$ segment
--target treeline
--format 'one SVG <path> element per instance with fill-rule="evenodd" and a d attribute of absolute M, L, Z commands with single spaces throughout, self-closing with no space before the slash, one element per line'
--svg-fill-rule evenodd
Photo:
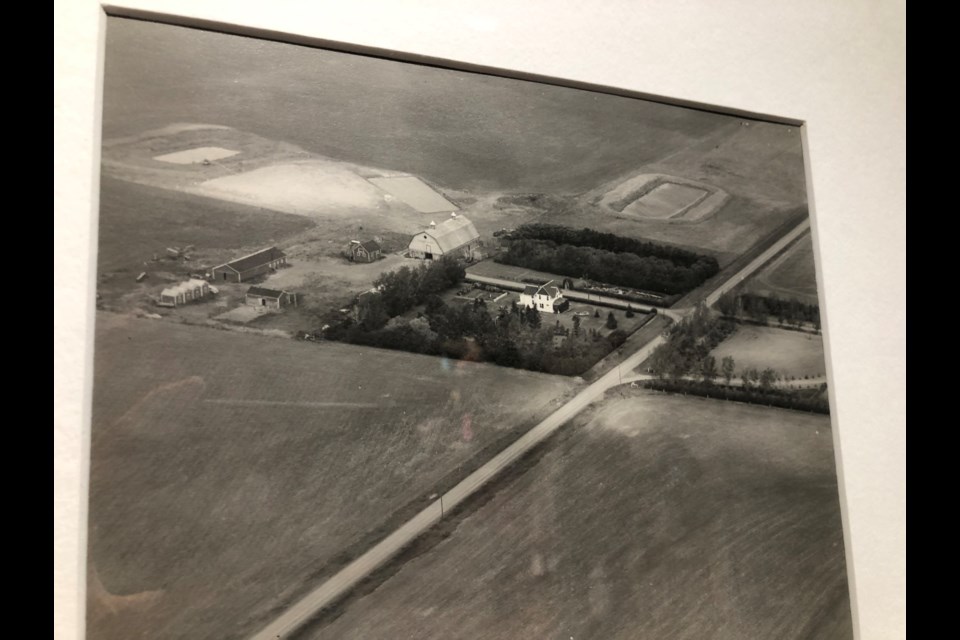
<path fill-rule="evenodd" d="M 786 390 L 774 388 L 755 387 L 741 388 L 716 385 L 706 381 L 675 379 L 655 379 L 642 382 L 645 388 L 676 393 L 684 393 L 718 399 L 750 403 L 825 414 L 829 414 L 829 401 L 822 389 L 802 390 Z"/>
<path fill-rule="evenodd" d="M 716 259 L 689 250 L 644 240 L 620 236 L 587 228 L 577 229 L 560 225 L 541 223 L 522 224 L 511 233 L 511 238 L 549 241 L 559 245 L 567 245 L 592 248 L 615 253 L 630 253 L 640 257 L 655 257 L 664 259 L 674 264 L 690 267 L 701 261 L 711 261 L 716 265 Z"/>
<path fill-rule="evenodd" d="M 628 335 L 623 330 L 615 329 L 605 336 L 595 330 L 581 330 L 576 320 L 573 330 L 561 326 L 558 320 L 553 326 L 543 326 L 541 315 L 535 310 L 514 305 L 491 313 L 482 300 L 460 306 L 451 306 L 435 295 L 428 298 L 423 312 L 414 318 L 395 317 L 382 324 L 369 321 L 371 314 L 379 314 L 377 302 L 373 299 L 360 311 L 359 319 L 348 318 L 327 327 L 322 336 L 327 339 L 363 345 L 480 362 L 491 362 L 499 365 L 561 375 L 578 375 L 586 371 L 611 351 L 624 343 Z M 606 327 L 616 326 L 616 321 L 611 311 Z"/>
<path fill-rule="evenodd" d="M 523 224 L 511 233 L 506 250 L 495 259 L 502 263 L 550 272 L 565 276 L 595 280 L 615 285 L 668 294 L 680 294 L 694 289 L 719 271 L 719 266 L 715 258 L 688 250 L 639 239 L 624 237 L 587 228 L 581 229 L 542 223 Z"/>
<path fill-rule="evenodd" d="M 429 296 L 438 294 L 461 282 L 465 276 L 465 269 L 460 262 L 450 257 L 446 256 L 429 264 L 422 263 L 418 269 L 405 266 L 393 271 L 382 273 L 374 282 L 374 287 L 380 291 L 383 308 L 388 317 L 394 317 L 400 315 L 425 302 Z"/>
<path fill-rule="evenodd" d="M 485 302 L 479 299 L 470 304 L 452 306 L 445 303 L 437 294 L 459 283 L 463 276 L 462 267 L 453 259 L 443 259 L 418 269 L 405 267 L 381 275 L 376 282 L 376 290 L 358 297 L 353 316 L 331 318 L 324 331 L 316 335 L 301 336 L 310 340 L 318 337 L 350 343 L 474 361 L 488 361 L 500 365 L 564 375 L 577 375 L 586 371 L 607 354 L 626 340 L 627 333 L 617 328 L 616 313 L 609 312 L 605 326 L 611 332 L 605 336 L 596 330 L 581 330 L 579 318 L 573 317 L 573 330 L 563 327 L 558 320 L 553 326 L 544 326 L 540 312 L 516 304 L 490 312 Z M 424 310 L 411 319 L 408 312 L 422 303 Z M 628 312 L 625 317 L 634 317 L 634 312 Z"/>
<path fill-rule="evenodd" d="M 669 376 L 676 379 L 701 372 L 707 377 L 716 377 L 720 374 L 715 359 L 709 355 L 712 350 L 737 329 L 733 322 L 710 313 L 702 303 L 696 309 L 692 315 L 681 322 L 675 323 L 668 329 L 666 341 L 654 350 L 649 362 L 649 368 L 652 373 L 662 378 Z"/>
<path fill-rule="evenodd" d="M 800 327 L 805 324 L 811 324 L 818 332 L 821 327 L 820 310 L 817 304 L 803 303 L 795 299 L 783 299 L 776 296 L 764 296 L 751 293 L 736 293 L 728 292 L 717 301 L 716 308 L 725 316 L 749 320 L 766 324 L 770 318 L 774 318 L 781 325 Z"/>
<path fill-rule="evenodd" d="M 652 256 L 641 257 L 631 253 L 618 253 L 600 249 L 555 243 L 547 240 L 518 239 L 510 241 L 506 250 L 496 257 L 496 261 L 505 264 L 554 273 L 558 275 L 595 280 L 610 284 L 668 294 L 681 294 L 696 288 L 717 272 L 716 260 L 707 256 L 689 266 L 676 264 L 666 259 Z"/>

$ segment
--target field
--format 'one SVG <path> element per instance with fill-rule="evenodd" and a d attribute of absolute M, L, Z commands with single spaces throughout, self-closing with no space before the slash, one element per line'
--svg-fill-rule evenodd
<path fill-rule="evenodd" d="M 671 153 L 632 172 L 592 189 L 580 199 L 584 204 L 596 205 L 596 213 L 587 205 L 570 214 L 584 218 L 575 225 L 600 228 L 613 233 L 646 237 L 714 252 L 723 266 L 797 212 L 806 208 L 806 200 L 802 151 L 798 129 L 775 124 L 734 120 L 686 146 L 678 147 Z M 638 179 L 646 180 L 647 173 L 674 176 L 719 188 L 730 196 L 715 213 L 701 222 L 678 225 L 661 220 L 615 219 L 604 223 L 601 216 L 611 217 L 617 215 L 602 204 L 614 193 L 617 198 L 625 196 L 624 186 Z M 551 222 L 563 223 L 562 217 L 552 217 Z"/>
<path fill-rule="evenodd" d="M 370 182 L 422 213 L 447 212 L 454 211 L 458 208 L 415 176 L 396 176 L 398 177 L 371 178 Z"/>
<path fill-rule="evenodd" d="M 341 215 L 349 215 L 350 208 L 375 209 L 384 197 L 381 192 L 355 173 L 341 167 L 337 163 L 314 160 L 272 165 L 203 182 L 197 189 L 202 194 L 308 216 L 322 215 L 328 217 L 340 211 Z"/>
<path fill-rule="evenodd" d="M 760 295 L 775 296 L 785 299 L 794 298 L 801 302 L 809 304 L 818 304 L 818 297 L 812 239 L 811 235 L 807 234 L 754 276 L 745 287 L 746 291 Z"/>
<path fill-rule="evenodd" d="M 427 499 L 436 486 L 487 447 L 496 446 L 549 411 L 553 401 L 574 387 L 569 379 L 407 354 L 334 344 L 311 344 L 101 313 L 97 316 L 89 513 L 89 637 L 104 640 L 136 638 L 243 638 L 256 630 L 278 608 L 324 576 L 357 549 L 366 549 L 379 532 Z"/>
<path fill-rule="evenodd" d="M 314 223 L 302 217 L 132 183 L 103 176 L 101 180 L 100 201 L 99 240 L 97 257 L 99 273 L 120 272 L 135 275 L 143 270 L 143 263 L 156 254 L 166 256 L 165 247 L 192 244 L 201 250 L 224 250 L 242 252 L 243 248 L 274 244 L 287 237 L 312 227 Z"/>
<path fill-rule="evenodd" d="M 298 47 L 111 18 L 104 81 L 104 135 L 110 140 L 174 123 L 213 121 L 229 128 L 179 129 L 176 143 L 152 138 L 139 158 L 122 155 L 120 147 L 104 148 L 105 166 L 118 177 L 185 189 L 221 188 L 220 196 L 279 209 L 328 216 L 331 224 L 415 234 L 424 217 L 395 198 L 370 207 L 372 193 L 352 194 L 354 182 L 344 171 L 366 179 L 404 173 L 423 180 L 464 211 L 483 235 L 538 218 L 710 251 L 726 264 L 807 204 L 799 129 L 615 96 Z M 675 224 L 662 220 L 624 219 L 597 203 L 606 194 L 640 174 L 662 174 L 709 185 L 730 194 L 725 204 L 707 220 L 693 222 L 693 209 Z M 165 164 L 152 159 L 159 153 L 170 153 L 199 146 L 217 146 L 242 152 L 210 166 Z M 301 162 L 325 167 L 320 182 L 333 184 L 329 202 L 291 186 L 291 166 Z M 232 174 L 263 170 L 272 164 L 286 167 L 284 176 L 252 174 L 266 183 L 265 192 L 251 193 Z M 497 206 L 501 198 L 545 194 L 546 206 Z M 346 206 L 337 199 L 348 195 L 365 201 L 362 207 L 348 199 Z"/>
<path fill-rule="evenodd" d="M 781 640 L 849 640 L 852 635 L 839 504 L 830 423 L 827 417 L 632 390 L 629 395 L 614 394 L 575 419 L 520 476 L 499 483 L 494 493 L 448 525 L 449 536 L 422 547 L 380 585 L 343 603 L 340 616 L 319 621 L 299 636 L 314 640 L 419 638 L 426 639 L 602 638 L 606 639 L 667 638 L 674 640 L 777 638 Z"/>
<path fill-rule="evenodd" d="M 671 218 L 702 200 L 707 194 L 706 190 L 674 183 L 664 182 L 626 207 L 624 211 L 648 218 Z"/>
<path fill-rule="evenodd" d="M 800 377 L 806 376 L 817 377 L 825 375 L 825 363 L 822 336 L 808 333 L 783 329 L 750 325 L 739 325 L 736 333 L 719 344 L 712 354 L 720 361 L 723 357 L 732 356 L 736 364 L 736 375 L 739 376 L 745 368 L 753 367 L 759 370 L 770 367 L 784 375 Z"/>
<path fill-rule="evenodd" d="M 241 152 L 235 150 L 225 149 L 221 147 L 199 147 L 170 153 L 157 156 L 153 159 L 176 164 L 189 164 L 210 162 L 234 156 Z"/>
<path fill-rule="evenodd" d="M 485 75 L 471 74 L 209 32 L 110 17 L 107 27 L 104 79 L 104 136 L 126 136 L 173 122 L 216 122 L 301 146 L 310 152 L 363 165 L 387 167 L 425 178 L 431 185 L 475 191 L 581 192 L 698 139 L 735 118 L 690 109 Z"/>

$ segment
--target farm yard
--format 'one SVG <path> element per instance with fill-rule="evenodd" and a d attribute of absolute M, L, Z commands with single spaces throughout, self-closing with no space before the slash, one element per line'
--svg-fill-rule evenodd
<path fill-rule="evenodd" d="M 336 615 L 319 619 L 297 636 L 314 640 L 418 638 L 668 638 L 696 640 L 707 638 L 849 639 L 852 629 L 830 422 L 826 417 L 716 401 L 631 390 L 611 393 L 557 434 L 522 474 L 495 484 L 483 499 L 443 526 L 448 536 L 439 534 L 405 558 L 395 571 L 343 604 Z"/>
<path fill-rule="evenodd" d="M 335 344 L 315 345 L 100 313 L 97 322 L 90 484 L 90 636 L 102 639 L 193 637 L 244 638 L 306 586 L 312 585 L 355 548 L 365 549 L 378 529 L 411 502 L 416 507 L 443 479 L 489 447 L 540 418 L 574 385 L 568 379 L 483 365 Z"/>
<path fill-rule="evenodd" d="M 804 377 L 819 377 L 825 375 L 825 362 L 822 337 L 804 332 L 744 324 L 739 324 L 734 334 L 719 344 L 712 352 L 718 363 L 726 356 L 734 357 L 736 365 L 736 376 L 740 376 L 746 368 L 755 368 L 760 371 L 769 367 L 785 376 Z"/>
<path fill-rule="evenodd" d="M 794 244 L 755 275 L 745 286 L 745 291 L 766 296 L 775 296 L 788 300 L 792 298 L 808 304 L 818 304 L 818 298 L 812 239 L 811 234 L 806 234 Z"/>

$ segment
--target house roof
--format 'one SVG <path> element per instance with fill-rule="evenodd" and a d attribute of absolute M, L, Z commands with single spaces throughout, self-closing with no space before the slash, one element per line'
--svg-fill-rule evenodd
<path fill-rule="evenodd" d="M 370 253 L 380 250 L 381 248 L 380 244 L 373 240 L 367 240 L 369 241 L 360 242 L 359 245 L 365 250 Z"/>
<path fill-rule="evenodd" d="M 219 266 L 222 267 L 228 267 L 238 272 L 243 272 L 284 257 L 287 255 L 283 252 L 275 247 L 269 247 Z"/>
<path fill-rule="evenodd" d="M 278 299 L 287 293 L 283 291 L 270 289 L 256 286 L 252 286 L 247 290 L 247 295 L 252 295 Z"/>
<path fill-rule="evenodd" d="M 471 221 L 462 215 L 449 218 L 434 228 L 426 229 L 422 233 L 431 237 L 435 240 L 442 251 L 447 252 L 454 250 L 478 238 L 479 234 Z"/>
<path fill-rule="evenodd" d="M 538 289 L 538 293 L 542 293 L 552 298 L 556 298 L 561 296 L 562 294 L 559 288 L 555 286 L 551 286 L 543 285 Z"/>
<path fill-rule="evenodd" d="M 522 293 L 529 296 L 533 296 L 539 291 L 539 287 L 532 285 L 526 285 Z"/>

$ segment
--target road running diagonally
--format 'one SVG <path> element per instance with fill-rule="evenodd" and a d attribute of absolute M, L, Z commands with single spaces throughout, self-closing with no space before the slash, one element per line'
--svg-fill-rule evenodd
<path fill-rule="evenodd" d="M 441 519 L 445 514 L 472 495 L 501 472 L 551 435 L 564 424 L 611 388 L 622 383 L 665 340 L 661 334 L 630 355 L 615 368 L 591 384 L 549 416 L 408 521 L 290 607 L 250 639 L 253 640 L 284 640 L 322 609 L 335 601 Z M 774 257 L 810 227 L 810 219 L 805 219 L 740 270 L 718 286 L 705 299 L 707 305 L 712 305 L 724 294 L 738 285 Z M 682 317 L 690 313 L 693 309 L 673 310 L 672 317 Z"/>

